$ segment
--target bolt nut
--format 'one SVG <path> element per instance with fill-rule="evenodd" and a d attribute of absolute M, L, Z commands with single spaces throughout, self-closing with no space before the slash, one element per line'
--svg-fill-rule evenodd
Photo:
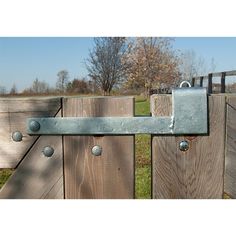
<path fill-rule="evenodd" d="M 101 147 L 97 145 L 96 145 L 91 149 L 93 150 L 91 150 L 93 155 L 96 156 L 100 156 L 102 153 L 102 147 Z"/>
<path fill-rule="evenodd" d="M 20 131 L 16 131 L 12 133 L 12 138 L 15 142 L 19 142 L 22 141 L 23 136 L 21 132 Z"/>
<path fill-rule="evenodd" d="M 30 121 L 30 122 L 29 126 L 30 130 L 35 132 L 39 130 L 40 129 L 40 125 L 39 122 L 38 122 L 34 120 Z"/>
<path fill-rule="evenodd" d="M 47 147 L 44 147 L 43 152 L 44 156 L 49 157 L 51 157 L 53 155 L 54 151 L 55 150 L 51 147 L 49 146 L 45 146 Z"/>
<path fill-rule="evenodd" d="M 189 149 L 189 145 L 188 141 L 184 140 L 180 142 L 179 145 L 179 149 L 182 151 L 187 151 Z"/>

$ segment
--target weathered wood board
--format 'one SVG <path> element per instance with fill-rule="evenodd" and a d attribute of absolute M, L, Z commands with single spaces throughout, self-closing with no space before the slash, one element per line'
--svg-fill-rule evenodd
<path fill-rule="evenodd" d="M 30 117 L 40 117 L 55 116 L 55 115 L 61 107 L 61 98 L 9 98 L 3 99 L 3 97 L 0 101 L 0 164 L 0 168 L 15 168 L 25 155 L 34 143 L 39 136 L 30 136 L 26 134 L 26 119 Z M 20 131 L 23 135 L 23 139 L 21 142 L 17 142 L 13 141 L 12 137 L 12 133 L 16 131 Z"/>
<path fill-rule="evenodd" d="M 62 136 L 40 136 L 36 142 L 26 155 L 22 161 L 9 179 L 5 184 L 0 191 L 0 198 L 7 199 L 64 199 L 63 180 L 63 163 L 62 140 Z M 47 157 L 43 155 L 43 150 L 45 146 L 50 146 L 54 149 L 54 153 L 51 157 Z M 60 111 L 56 117 L 60 117 L 61 113 Z"/>
<path fill-rule="evenodd" d="M 234 96 L 232 97 L 228 97 L 227 100 L 227 112 L 226 133 L 226 147 L 225 166 L 225 173 L 224 184 L 225 192 L 232 198 L 236 198 L 236 97 Z"/>
<path fill-rule="evenodd" d="M 152 187 L 153 191 L 153 198 L 158 199 L 217 199 L 223 197 L 223 187 L 225 143 L 225 96 L 221 95 L 213 95 L 209 97 L 209 135 L 201 136 L 152 136 L 152 173 L 153 183 Z M 151 99 L 152 111 L 153 116 L 169 116 L 171 113 L 171 97 L 154 95 Z M 185 152 L 181 152 L 179 149 L 179 142 L 186 139 L 190 144 L 189 150 Z"/>
<path fill-rule="evenodd" d="M 134 198 L 134 135 L 128 136 L 64 136 L 64 162 L 65 184 L 65 198 L 72 199 L 80 198 L 81 199 L 112 199 L 116 198 L 125 199 Z M 97 97 L 95 98 L 64 98 L 63 103 L 63 117 L 77 117 L 116 116 L 134 116 L 134 99 L 130 97 Z M 92 155 L 91 150 L 94 145 L 98 145 L 102 147 L 102 156 L 96 156 Z"/>

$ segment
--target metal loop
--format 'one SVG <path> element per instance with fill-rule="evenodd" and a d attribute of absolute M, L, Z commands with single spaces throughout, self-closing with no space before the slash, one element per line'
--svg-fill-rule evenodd
<path fill-rule="evenodd" d="M 190 86 L 191 88 L 191 84 L 187 81 L 183 81 L 181 82 L 179 87 L 182 88 L 183 84 L 187 84 L 189 88 Z"/>

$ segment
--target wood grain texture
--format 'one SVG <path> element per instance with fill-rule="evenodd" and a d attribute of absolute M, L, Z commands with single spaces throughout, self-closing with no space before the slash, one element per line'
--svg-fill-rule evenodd
<path fill-rule="evenodd" d="M 64 156 L 65 190 L 65 197 L 69 199 L 125 199 L 134 198 L 134 135 L 128 136 L 64 136 Z M 63 104 L 63 117 L 81 117 L 126 116 L 133 116 L 134 112 L 134 99 L 130 97 L 98 97 L 94 98 L 65 98 Z M 98 145 L 102 147 L 102 155 L 97 157 L 92 155 L 91 150 L 94 145 Z"/>
<path fill-rule="evenodd" d="M 62 136 L 41 136 L 30 150 L 9 179 L 5 184 L 0 191 L 0 198 L 7 199 L 64 199 L 63 180 L 63 167 Z M 45 146 L 50 146 L 54 148 L 54 153 L 52 157 L 45 157 L 42 152 Z M 60 117 L 60 113 L 58 113 L 57 117 Z"/>
<path fill-rule="evenodd" d="M 26 99 L 18 98 L 12 99 L 0 99 L 0 163 L 0 168 L 15 168 L 39 136 L 31 136 L 27 135 L 26 130 L 26 119 L 32 117 L 42 117 L 53 116 L 57 113 L 61 106 L 61 98 L 32 98 Z M 23 135 L 23 139 L 21 142 L 17 142 L 13 141 L 12 137 L 12 133 L 16 131 L 20 131 Z"/>
<path fill-rule="evenodd" d="M 209 135 L 203 136 L 152 136 L 152 158 L 153 198 L 160 199 L 217 199 L 223 197 L 224 156 L 225 126 L 225 97 L 220 95 L 209 96 Z M 162 115 L 162 116 L 170 114 L 171 96 L 153 96 L 152 99 L 157 101 L 151 101 L 155 104 L 160 104 L 153 111 L 154 116 Z M 179 142 L 186 139 L 190 144 L 190 149 L 184 153 L 179 150 Z"/>
<path fill-rule="evenodd" d="M 44 112 L 50 110 L 54 110 L 61 105 L 61 97 L 31 97 L 23 98 L 19 97 L 17 98 L 0 98 L 0 113 L 5 113 L 14 112 L 16 113 L 23 112 L 23 113 L 27 111 L 30 112 Z"/>
<path fill-rule="evenodd" d="M 227 98 L 227 112 L 226 133 L 226 149 L 225 166 L 224 187 L 226 193 L 232 198 L 236 198 L 236 96 L 231 97 L 233 96 Z"/>

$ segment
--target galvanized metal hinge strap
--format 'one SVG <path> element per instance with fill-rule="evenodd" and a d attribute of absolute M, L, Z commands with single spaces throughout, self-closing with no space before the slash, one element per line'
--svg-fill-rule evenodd
<path fill-rule="evenodd" d="M 178 88 L 172 90 L 172 116 L 168 117 L 89 117 L 91 118 L 77 117 L 49 118 L 50 117 L 40 118 L 29 118 L 27 121 L 27 132 L 31 135 L 94 135 L 98 134 L 107 135 L 134 134 L 140 134 L 144 133 L 149 134 L 208 134 L 208 123 L 207 100 L 207 92 L 205 88 Z"/>

